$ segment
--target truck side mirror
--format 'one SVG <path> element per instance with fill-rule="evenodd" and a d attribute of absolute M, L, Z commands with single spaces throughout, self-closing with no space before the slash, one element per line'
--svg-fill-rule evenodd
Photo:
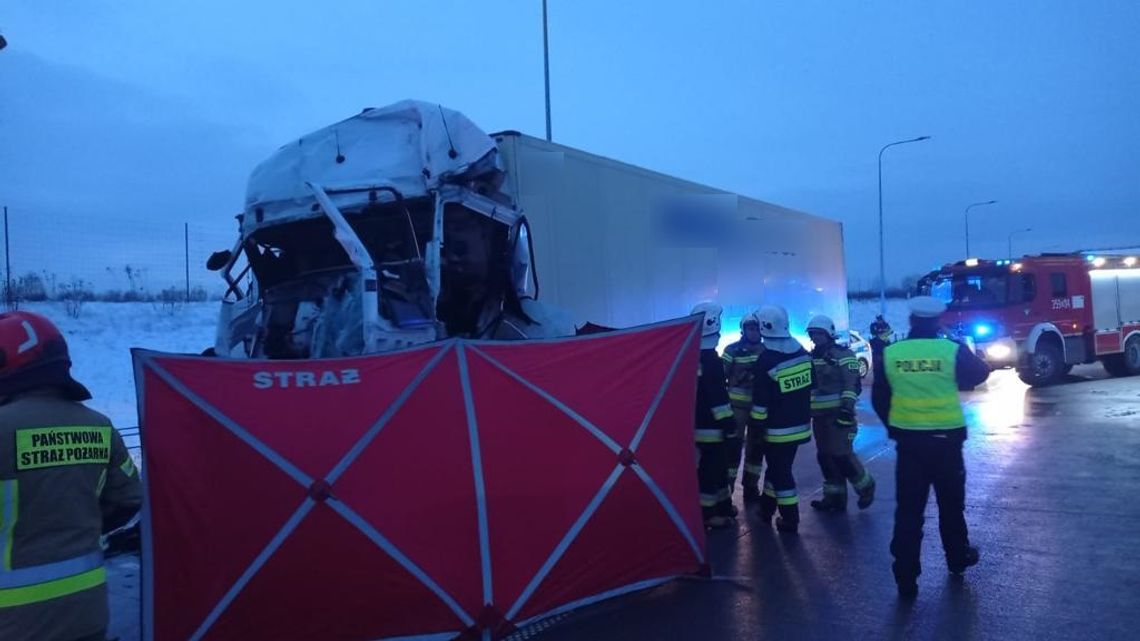
<path fill-rule="evenodd" d="M 218 251 L 211 254 L 206 263 L 206 266 L 209 271 L 218 271 L 224 268 L 229 263 L 233 256 L 232 251 L 227 249 L 227 250 Z"/>

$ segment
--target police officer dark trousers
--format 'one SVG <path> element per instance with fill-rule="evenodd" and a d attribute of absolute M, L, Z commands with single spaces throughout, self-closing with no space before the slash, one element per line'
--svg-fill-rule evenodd
<path fill-rule="evenodd" d="M 787 312 L 781 307 L 763 307 L 758 313 L 766 349 L 759 357 L 753 388 L 753 405 L 749 429 L 763 435 L 764 445 L 761 452 L 754 452 L 753 457 L 762 456 L 768 460 L 760 506 L 762 519 L 769 521 L 778 509 L 780 516 L 776 521 L 777 530 L 792 533 L 797 532 L 799 520 L 799 501 L 792 469 L 798 446 L 811 440 L 811 413 L 810 406 L 812 379 L 811 357 L 789 333 Z"/>
<path fill-rule="evenodd" d="M 960 574 L 978 562 L 978 550 L 970 545 L 964 516 L 965 496 L 965 472 L 962 449 L 966 437 L 965 418 L 958 394 L 959 386 L 975 387 L 985 381 L 989 373 L 989 367 L 965 346 L 939 336 L 939 318 L 946 306 L 931 297 L 917 297 L 911 301 L 911 332 L 908 338 L 885 347 L 882 359 L 876 360 L 872 399 L 875 410 L 897 444 L 896 485 L 897 503 L 891 551 L 894 557 L 893 571 L 901 598 L 913 598 L 917 593 L 917 579 L 921 572 L 920 555 L 925 506 L 932 485 L 938 502 L 940 534 L 948 568 L 951 573 Z"/>
<path fill-rule="evenodd" d="M 715 349 L 719 338 L 721 307 L 713 303 L 701 303 L 694 308 L 693 314 L 703 314 L 702 337 L 698 374 L 695 416 L 695 437 L 697 449 L 699 495 L 705 527 L 718 528 L 730 525 L 735 515 L 726 470 L 728 466 L 726 435 L 734 429 L 732 410 L 729 401 L 723 364 Z"/>

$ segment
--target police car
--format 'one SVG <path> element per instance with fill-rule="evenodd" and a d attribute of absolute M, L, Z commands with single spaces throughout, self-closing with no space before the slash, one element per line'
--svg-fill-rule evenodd
<path fill-rule="evenodd" d="M 859 371 L 861 378 L 865 378 L 872 369 L 873 359 L 871 348 L 868 340 L 861 335 L 858 331 L 850 330 L 849 333 L 850 337 L 848 346 L 855 355 L 858 360 L 859 366 Z"/>

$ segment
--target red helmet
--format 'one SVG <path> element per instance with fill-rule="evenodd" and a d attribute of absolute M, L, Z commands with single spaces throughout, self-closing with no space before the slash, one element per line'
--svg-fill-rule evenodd
<path fill-rule="evenodd" d="M 58 387 L 72 400 L 85 400 L 91 398 L 89 391 L 70 376 L 71 363 L 66 342 L 57 327 L 47 317 L 24 311 L 0 313 L 0 398 L 43 387 Z"/>

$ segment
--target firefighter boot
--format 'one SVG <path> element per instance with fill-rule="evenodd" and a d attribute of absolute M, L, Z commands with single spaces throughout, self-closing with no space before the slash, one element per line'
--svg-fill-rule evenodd
<path fill-rule="evenodd" d="M 760 467 L 758 466 L 746 463 L 744 473 L 742 478 L 743 498 L 744 502 L 748 503 L 759 502 L 762 495 L 760 489 Z"/>
<path fill-rule="evenodd" d="M 823 488 L 824 494 L 823 499 L 812 500 L 810 503 L 811 507 L 822 512 L 842 512 L 846 510 L 847 502 L 846 487 L 825 483 Z"/>
<path fill-rule="evenodd" d="M 860 510 L 866 509 L 871 506 L 874 500 L 876 485 L 874 479 L 868 474 L 866 474 L 867 482 L 860 487 L 857 485 L 856 490 L 858 494 L 858 500 L 857 505 Z"/>
<path fill-rule="evenodd" d="M 828 495 L 821 499 L 817 499 L 810 502 L 811 507 L 822 512 L 835 513 L 846 511 L 846 504 L 845 497 L 840 497 L 836 495 Z"/>
<path fill-rule="evenodd" d="M 765 483 L 764 491 L 756 500 L 759 504 L 760 509 L 759 512 L 761 520 L 766 524 L 770 524 L 777 510 L 777 501 L 774 490 L 769 483 Z"/>
<path fill-rule="evenodd" d="M 775 524 L 778 532 L 794 534 L 798 532 L 799 515 L 798 505 L 779 505 L 780 516 L 776 518 Z"/>
<path fill-rule="evenodd" d="M 975 565 L 979 562 L 980 557 L 978 548 L 972 546 L 968 546 L 965 551 L 964 558 L 961 563 L 948 563 L 948 569 L 952 574 L 960 576 L 964 573 L 966 569 Z"/>
<path fill-rule="evenodd" d="M 705 519 L 704 524 L 706 528 L 711 530 L 727 528 L 732 525 L 733 521 L 731 517 L 718 515 Z"/>
<path fill-rule="evenodd" d="M 775 499 L 766 495 L 762 495 L 756 500 L 759 504 L 759 515 L 762 522 L 766 524 L 771 524 L 773 517 L 777 511 L 777 507 Z"/>

